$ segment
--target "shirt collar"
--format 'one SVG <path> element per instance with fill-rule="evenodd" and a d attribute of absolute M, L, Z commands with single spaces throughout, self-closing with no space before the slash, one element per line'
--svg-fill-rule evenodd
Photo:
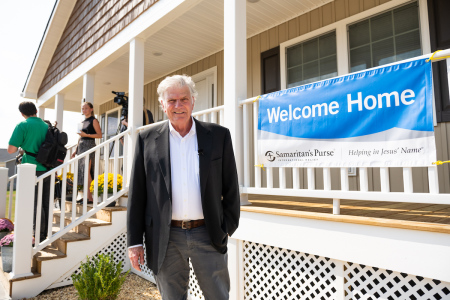
<path fill-rule="evenodd" d="M 171 134 L 175 137 L 175 136 L 180 138 L 185 138 L 193 135 L 196 134 L 196 129 L 195 122 L 193 117 L 191 117 L 192 121 L 192 126 L 188 134 L 184 137 L 181 136 L 174 128 L 169 119 L 169 129 Z"/>

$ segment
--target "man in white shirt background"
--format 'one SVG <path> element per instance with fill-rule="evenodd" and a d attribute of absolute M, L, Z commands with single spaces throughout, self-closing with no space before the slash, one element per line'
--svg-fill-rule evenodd
<path fill-rule="evenodd" d="M 189 257 L 192 264 L 200 286 L 206 299 L 229 299 L 230 282 L 227 265 L 227 246 L 228 236 L 234 233 L 238 226 L 240 210 L 239 189 L 235 160 L 229 130 L 219 125 L 197 121 L 191 116 L 197 94 L 194 83 L 190 77 L 183 75 L 174 75 L 163 80 L 158 87 L 159 101 L 169 121 L 141 132 L 137 139 L 130 183 L 127 224 L 129 255 L 132 266 L 139 271 L 144 261 L 144 235 L 147 265 L 155 274 L 158 287 L 163 300 L 186 299 L 189 279 Z"/>

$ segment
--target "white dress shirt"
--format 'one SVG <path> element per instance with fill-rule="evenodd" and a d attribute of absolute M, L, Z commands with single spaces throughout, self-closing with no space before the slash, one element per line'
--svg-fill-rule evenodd
<path fill-rule="evenodd" d="M 169 135 L 171 171 L 172 195 L 172 220 L 193 220 L 204 219 L 201 200 L 199 169 L 199 158 L 197 138 L 195 122 L 194 120 L 190 131 L 186 136 L 182 137 L 173 127 L 169 120 L 170 137 Z M 142 244 L 130 246 L 129 248 L 133 248 L 142 246 Z"/>
<path fill-rule="evenodd" d="M 204 219 L 201 199 L 199 169 L 199 158 L 196 128 L 194 121 L 188 134 L 183 137 L 175 130 L 169 120 L 169 125 L 170 133 L 169 138 L 170 152 L 171 174 L 172 196 L 172 220 L 193 220 Z"/>

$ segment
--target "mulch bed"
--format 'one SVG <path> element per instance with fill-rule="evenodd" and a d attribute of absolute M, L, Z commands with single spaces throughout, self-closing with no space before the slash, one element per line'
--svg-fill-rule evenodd
<path fill-rule="evenodd" d="M 126 280 L 123 285 L 120 293 L 118 299 L 120 300 L 131 299 L 161 300 L 161 297 L 156 287 L 156 285 L 134 274 L 129 273 Z M 58 300 L 62 299 L 67 300 L 78 300 L 78 294 L 76 290 L 73 285 L 68 286 L 45 291 L 33 298 L 29 298 L 29 300 Z"/>

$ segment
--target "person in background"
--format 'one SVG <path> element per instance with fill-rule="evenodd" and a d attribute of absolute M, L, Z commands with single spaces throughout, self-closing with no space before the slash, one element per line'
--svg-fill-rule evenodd
<path fill-rule="evenodd" d="M 77 133 L 80 137 L 76 150 L 71 157 L 72 158 L 83 153 L 96 146 L 95 139 L 97 138 L 101 138 L 102 136 L 100 125 L 98 121 L 94 115 L 94 111 L 92 103 L 88 102 L 84 102 L 81 107 L 82 113 L 85 117 L 85 119 L 82 123 L 82 127 L 81 131 Z M 93 151 L 89 156 L 89 164 L 87 192 L 88 194 L 88 203 L 93 203 L 93 198 L 89 188 L 94 176 L 95 154 Z M 84 185 L 84 177 L 85 159 L 78 160 L 78 180 L 77 185 Z M 83 202 L 80 199 L 79 202 Z"/>
<path fill-rule="evenodd" d="M 38 163 L 33 155 L 35 155 L 44 141 L 48 130 L 48 125 L 41 119 L 36 116 L 37 112 L 36 106 L 31 101 L 25 101 L 19 104 L 19 111 L 25 119 L 16 126 L 10 139 L 7 151 L 11 154 L 16 152 L 20 146 L 24 152 L 22 159 L 22 163 L 27 163 L 36 165 L 36 176 L 38 177 L 49 171 L 42 164 Z M 50 189 L 50 177 L 46 177 L 43 182 L 43 191 L 41 211 L 40 233 L 40 241 L 46 240 L 48 229 L 49 203 Z M 33 227 L 33 231 L 36 237 L 35 226 L 36 228 L 36 218 L 38 195 L 38 187 L 36 184 L 35 191 L 34 208 Z"/>
<path fill-rule="evenodd" d="M 144 127 L 146 125 L 153 124 L 154 122 L 153 115 L 150 110 L 144 108 L 143 111 L 143 123 Z M 126 127 L 125 128 L 124 130 L 126 130 L 128 127 L 127 117 L 125 119 L 121 121 L 121 124 Z M 124 137 L 120 138 L 120 141 L 123 146 L 124 143 Z M 144 101 L 145 103 L 145 99 L 144 97 Z M 123 169 L 123 166 L 122 167 Z"/>
<path fill-rule="evenodd" d="M 147 125 L 155 123 L 154 122 L 153 115 L 150 110 L 144 108 L 143 111 L 143 125 Z M 127 118 L 123 119 L 125 120 L 122 120 L 121 124 L 125 126 L 125 127 L 129 127 L 128 126 Z M 145 98 L 144 101 L 145 103 Z"/>

